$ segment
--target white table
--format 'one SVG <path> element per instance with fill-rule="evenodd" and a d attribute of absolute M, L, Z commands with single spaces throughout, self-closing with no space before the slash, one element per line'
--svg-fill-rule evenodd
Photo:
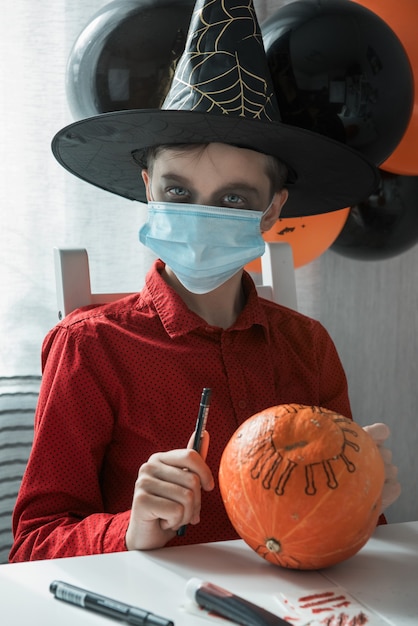
<path fill-rule="evenodd" d="M 46 626 L 110 626 L 117 622 L 54 599 L 49 590 L 50 581 L 57 579 L 141 607 L 173 620 L 177 626 L 210 626 L 210 622 L 224 624 L 219 619 L 196 616 L 186 609 L 185 584 L 190 577 L 198 577 L 221 586 L 280 615 L 277 593 L 283 592 L 293 598 L 339 586 L 365 606 L 370 617 L 367 626 L 390 624 L 396 626 L 418 626 L 418 521 L 378 527 L 373 537 L 362 550 L 348 561 L 319 572 L 307 572 L 281 569 L 264 561 L 241 541 L 225 542 L 164 549 L 147 552 L 131 552 L 5 565 L 0 565 L 0 624 L 7 626 L 39 625 Z"/>

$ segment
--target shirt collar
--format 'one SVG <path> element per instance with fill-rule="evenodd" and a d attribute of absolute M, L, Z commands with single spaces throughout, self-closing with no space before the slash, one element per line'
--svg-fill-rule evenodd
<path fill-rule="evenodd" d="M 156 260 L 145 278 L 145 287 L 166 331 L 172 338 L 187 334 L 198 328 L 206 328 L 208 323 L 188 308 L 178 294 L 166 283 L 161 274 L 165 264 L 160 260 Z M 257 293 L 253 280 L 248 273 L 244 271 L 243 278 L 243 286 L 247 301 L 235 324 L 227 330 L 245 330 L 254 325 L 263 326 L 267 340 L 269 334 L 266 313 Z"/>

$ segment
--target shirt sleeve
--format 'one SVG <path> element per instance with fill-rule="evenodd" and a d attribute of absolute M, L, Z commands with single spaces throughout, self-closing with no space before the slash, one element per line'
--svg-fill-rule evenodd
<path fill-rule="evenodd" d="M 331 409 L 340 413 L 348 418 L 353 419 L 349 398 L 347 379 L 339 356 L 334 343 L 328 333 L 322 325 L 317 322 L 317 356 L 319 377 L 320 395 L 320 400 L 321 406 Z"/>
<path fill-rule="evenodd" d="M 106 513 L 100 483 L 100 470 L 107 447 L 111 441 L 114 422 L 113 411 L 96 375 L 94 365 L 82 352 L 83 348 L 76 335 L 64 326 L 57 326 L 46 337 L 42 350 L 43 378 L 35 420 L 35 430 L 33 446 L 16 504 L 13 519 L 14 544 L 9 557 L 11 561 L 24 561 L 120 551 L 126 550 L 125 535 L 131 512 Z"/>

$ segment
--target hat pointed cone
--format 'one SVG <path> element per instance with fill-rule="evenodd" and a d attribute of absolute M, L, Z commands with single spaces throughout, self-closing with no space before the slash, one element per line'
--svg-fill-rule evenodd
<path fill-rule="evenodd" d="M 164 109 L 186 110 L 242 117 L 267 121 L 280 121 L 280 113 L 268 67 L 260 29 L 252 1 L 244 0 L 239 2 L 232 0 L 198 0 L 192 18 L 184 52 L 177 67 L 170 90 L 163 105 Z"/>

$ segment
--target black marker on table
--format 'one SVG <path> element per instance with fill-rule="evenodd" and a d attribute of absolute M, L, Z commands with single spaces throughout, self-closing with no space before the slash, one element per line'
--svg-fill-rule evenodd
<path fill-rule="evenodd" d="M 174 622 L 137 607 L 126 604 L 63 582 L 55 580 L 50 585 L 50 590 L 57 599 L 76 605 L 89 610 L 135 626 L 174 626 Z"/>
<path fill-rule="evenodd" d="M 263 608 L 235 595 L 231 592 L 212 583 L 203 581 L 196 578 L 192 578 L 187 582 L 186 589 L 186 593 L 187 597 L 206 610 L 211 611 L 234 622 L 243 626 L 290 626 L 289 622 L 270 612 Z"/>
<path fill-rule="evenodd" d="M 204 387 L 203 389 L 200 402 L 198 415 L 195 428 L 195 435 L 194 439 L 193 448 L 195 451 L 200 452 L 203 435 L 205 431 L 210 404 L 211 395 L 212 389 Z M 177 534 L 179 536 L 185 536 L 187 526 L 183 525 L 178 529 Z"/>

